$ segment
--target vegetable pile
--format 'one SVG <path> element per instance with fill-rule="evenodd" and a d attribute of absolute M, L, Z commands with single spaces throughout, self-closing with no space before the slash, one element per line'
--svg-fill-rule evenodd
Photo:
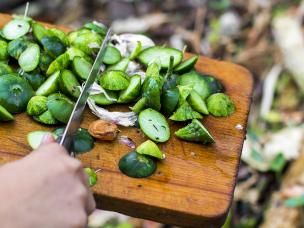
<path fill-rule="evenodd" d="M 135 150 L 123 156 L 119 162 L 119 168 L 126 175 L 137 178 L 150 176 L 156 169 L 156 163 L 154 159 L 164 159 L 165 156 L 156 143 L 164 143 L 170 139 L 170 129 L 168 121 L 185 122 L 185 126 L 175 132 L 175 136 L 183 140 L 205 144 L 214 143 L 214 139 L 200 121 L 205 116 L 210 114 L 217 117 L 223 117 L 231 115 L 235 109 L 234 104 L 224 92 L 224 87 L 215 77 L 197 72 L 194 68 L 199 56 L 194 56 L 183 61 L 183 52 L 176 49 L 160 46 L 155 46 L 151 39 L 143 35 L 127 34 L 113 36 L 106 50 L 100 74 L 91 90 L 88 104 L 93 113 L 97 115 L 100 119 L 124 126 L 133 126 L 137 124 L 149 140 L 138 146 Z M 0 121 L 14 120 L 13 114 L 25 112 L 37 122 L 48 125 L 67 124 L 75 103 L 81 92 L 81 85 L 86 80 L 96 55 L 107 31 L 104 25 L 94 22 L 86 24 L 81 28 L 67 34 L 63 31 L 53 28 L 48 28 L 30 18 L 16 17 L 5 25 L 0 34 Z M 98 123 L 88 130 L 79 129 L 73 141 L 73 149 L 80 154 L 93 148 L 94 140 L 90 135 L 108 140 L 114 139 L 118 132 L 116 128 L 111 126 L 115 131 L 110 134 L 105 130 L 98 128 L 102 123 Z M 109 112 L 106 107 L 114 104 L 125 104 L 131 106 L 129 112 Z M 36 132 L 28 137 L 33 149 L 39 145 L 35 140 L 42 135 Z M 53 132 L 57 136 L 63 133 L 62 128 Z"/>

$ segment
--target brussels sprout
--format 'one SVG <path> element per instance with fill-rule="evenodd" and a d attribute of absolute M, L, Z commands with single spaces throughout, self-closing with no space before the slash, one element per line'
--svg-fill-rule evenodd
<path fill-rule="evenodd" d="M 68 98 L 62 94 L 57 93 L 50 95 L 48 98 L 47 105 L 48 109 L 51 113 L 54 118 L 63 123 L 67 123 L 73 110 L 75 104 Z"/>
<path fill-rule="evenodd" d="M 111 46 L 107 46 L 107 49 L 106 47 L 105 53 L 103 57 L 103 63 L 107 64 L 108 65 L 116 64 L 117 63 L 121 60 L 121 56 L 120 51 L 116 48 Z"/>
<path fill-rule="evenodd" d="M 0 40 L 0 61 L 3 60 L 7 60 L 8 58 L 8 43 L 6 41 L 2 40 Z"/>
<path fill-rule="evenodd" d="M 77 48 L 73 47 L 69 47 L 66 52 L 69 56 L 70 61 L 73 61 L 75 57 L 81 57 L 91 64 L 93 62 L 92 58 L 87 55 L 82 51 Z"/>
<path fill-rule="evenodd" d="M 200 113 L 197 112 L 193 110 L 187 101 L 185 101 L 174 113 L 169 119 L 176 121 L 183 121 L 195 119 L 201 119 L 203 118 Z"/>
<path fill-rule="evenodd" d="M 48 110 L 47 103 L 47 97 L 43 96 L 36 96 L 32 97 L 27 105 L 27 114 L 31 116 L 38 116 L 42 114 L 43 113 Z"/>
<path fill-rule="evenodd" d="M 25 72 L 29 72 L 34 70 L 39 65 L 40 55 L 40 49 L 39 45 L 35 44 L 30 44 L 21 54 L 18 60 L 18 62 L 20 66 Z"/>
<path fill-rule="evenodd" d="M 58 71 L 62 70 L 67 68 L 69 64 L 69 55 L 66 53 L 63 54 L 59 56 L 52 62 L 51 63 L 48 68 L 46 73 L 47 75 L 51 75 Z"/>
<path fill-rule="evenodd" d="M 139 113 L 144 109 L 145 109 L 147 101 L 147 98 L 146 97 L 142 97 L 141 99 L 136 102 L 134 106 L 130 108 L 132 111 L 138 114 Z"/>
<path fill-rule="evenodd" d="M 119 62 L 115 64 L 108 67 L 107 69 L 108 71 L 117 70 L 125 72 L 128 67 L 129 63 L 130 63 L 130 59 L 128 58 L 122 58 Z"/>
<path fill-rule="evenodd" d="M 25 37 L 20 37 L 20 38 L 13 40 L 8 43 L 8 54 L 12 57 L 16 59 L 19 59 L 20 56 L 25 50 L 31 42 Z"/>
<path fill-rule="evenodd" d="M 46 111 L 40 115 L 39 116 L 35 116 L 32 118 L 38 122 L 48 125 L 55 125 L 59 123 L 54 117 L 48 109 L 47 111 Z"/>
<path fill-rule="evenodd" d="M 107 95 L 107 96 L 103 93 L 91 95 L 90 98 L 92 98 L 96 104 L 101 105 L 109 105 L 113 104 L 117 102 L 117 93 L 114 91 L 106 91 Z"/>
<path fill-rule="evenodd" d="M 65 46 L 68 46 L 69 44 L 69 43 L 66 33 L 63 31 L 55 28 L 51 28 L 50 30 L 49 28 L 49 33 L 56 37 L 60 39 Z"/>
<path fill-rule="evenodd" d="M 49 55 L 45 52 L 41 52 L 40 55 L 40 57 L 39 66 L 42 71 L 45 72 L 47 71 L 50 65 L 53 61 L 54 59 Z"/>
<path fill-rule="evenodd" d="M 150 176 L 155 172 L 156 168 L 157 168 L 156 163 L 153 159 L 147 156 L 143 155 L 140 154 L 135 151 L 132 151 L 121 158 L 119 162 L 119 168 L 121 172 L 130 177 L 137 178 L 142 178 Z"/>
<path fill-rule="evenodd" d="M 190 94 L 187 100 L 191 106 L 194 110 L 203 114 L 208 115 L 209 113 L 207 106 L 205 102 L 195 90 L 193 90 Z"/>
<path fill-rule="evenodd" d="M 235 106 L 234 104 L 228 96 L 222 93 L 218 93 L 211 95 L 207 100 L 207 106 L 208 110 L 213 116 L 220 117 L 225 117 L 231 115 L 235 110 Z"/>
<path fill-rule="evenodd" d="M 42 38 L 45 37 L 49 36 L 51 35 L 48 29 L 45 28 L 42 24 L 35 22 L 32 23 L 32 28 L 34 36 L 37 40 L 41 43 Z"/>
<path fill-rule="evenodd" d="M 214 139 L 213 138 L 206 128 L 203 126 L 201 122 L 196 119 L 195 118 L 192 122 L 185 127 L 181 129 L 180 129 L 176 132 L 175 133 L 176 136 L 182 139 L 187 141 L 198 142 L 202 142 L 203 144 L 214 143 Z"/>
<path fill-rule="evenodd" d="M 68 95 L 76 99 L 79 97 L 80 93 L 80 87 L 81 87 L 76 77 L 71 71 L 67 70 L 63 70 L 60 75 L 59 80 L 59 86 L 61 91 L 67 95 Z"/>
<path fill-rule="evenodd" d="M 127 88 L 129 86 L 130 80 L 127 74 L 121 71 L 106 71 L 102 76 L 101 74 L 100 81 L 99 79 L 100 84 L 104 89 L 116 91 L 123 90 Z"/>
<path fill-rule="evenodd" d="M 140 95 L 141 85 L 141 79 L 140 75 L 135 75 L 131 77 L 129 86 L 128 86 L 126 90 L 121 91 L 119 96 L 118 103 L 129 103 L 133 101 Z"/>
<path fill-rule="evenodd" d="M 51 37 L 43 37 L 41 40 L 42 46 L 43 44 L 44 49 L 48 55 L 49 54 L 51 57 L 55 58 L 64 53 L 66 49 L 66 48 L 65 44 L 57 37 L 53 36 Z"/>
<path fill-rule="evenodd" d="M 88 183 L 90 187 L 91 185 L 91 187 L 95 185 L 97 182 L 97 175 L 95 171 L 93 169 L 89 168 L 84 168 L 84 172 L 88 175 Z"/>
<path fill-rule="evenodd" d="M 91 56 L 97 53 L 99 49 L 103 39 L 102 38 L 99 34 L 90 30 L 86 29 L 80 29 L 82 30 L 75 31 L 71 33 L 68 35 L 69 43 L 73 46 L 79 49 L 88 55 L 90 55 Z"/>
<path fill-rule="evenodd" d="M 39 70 L 31 71 L 33 72 L 28 72 L 28 73 L 21 70 L 19 71 L 19 75 L 26 79 L 35 91 L 36 90 L 43 84 L 43 83 L 46 79 L 45 78 L 42 74 L 40 74 Z"/>
<path fill-rule="evenodd" d="M 25 111 L 28 102 L 34 94 L 34 91 L 26 80 L 14 74 L 8 74 L 0 77 L 0 105 L 2 105 L 8 112 L 13 113 L 19 113 Z"/>
<path fill-rule="evenodd" d="M 176 67 L 174 68 L 174 72 L 176 72 L 180 74 L 186 73 L 187 72 L 193 69 L 195 65 L 199 58 L 199 56 L 197 55 L 195 56 L 194 56 L 186 60 L 181 63 Z"/>
<path fill-rule="evenodd" d="M 163 90 L 161 97 L 161 109 L 164 114 L 168 116 L 173 114 L 173 113 L 176 109 L 177 106 L 179 102 L 179 92 L 178 88 L 173 88 L 175 89 Z"/>
<path fill-rule="evenodd" d="M 57 71 L 48 78 L 47 79 L 37 90 L 36 93 L 36 95 L 40 95 L 45 96 L 49 95 L 58 91 L 58 82 L 60 75 L 60 71 Z"/>
<path fill-rule="evenodd" d="M 77 56 L 73 59 L 72 64 L 72 68 L 73 70 L 79 78 L 81 80 L 86 80 L 91 70 L 92 66 L 92 64 L 82 57 Z"/>
<path fill-rule="evenodd" d="M 20 19 L 16 18 L 7 23 L 3 28 L 2 33 L 5 39 L 9 40 L 13 40 L 25 35 L 26 34 L 28 33 L 30 29 L 30 25 L 28 21 L 23 19 L 24 18 Z"/>
<path fill-rule="evenodd" d="M 6 63 L 0 62 L 0 76 L 3 75 L 13 73 L 13 69 L 8 65 Z"/>

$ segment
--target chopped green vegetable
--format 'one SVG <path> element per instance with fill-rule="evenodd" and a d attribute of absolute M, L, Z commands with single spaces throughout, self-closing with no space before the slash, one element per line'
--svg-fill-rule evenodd
<path fill-rule="evenodd" d="M 26 34 L 28 33 L 30 29 L 30 25 L 28 21 L 27 20 L 19 19 L 13 19 L 4 26 L 2 32 L 3 37 L 8 40 L 13 40 L 25 35 Z"/>
<path fill-rule="evenodd" d="M 0 61 L 7 60 L 9 56 L 8 53 L 8 43 L 6 41 L 2 40 L 0 40 Z"/>
<path fill-rule="evenodd" d="M 0 76 L 0 105 L 2 105 L 8 112 L 13 113 L 13 114 L 22 112 L 26 110 L 26 107 L 28 102 L 34 94 L 34 91 L 26 80 L 14 74 L 8 74 L 6 75 Z"/>
<path fill-rule="evenodd" d="M 193 121 L 185 127 L 181 129 L 180 129 L 176 132 L 175 133 L 176 136 L 184 140 L 189 141 L 196 142 L 200 142 L 204 144 L 213 143 L 214 141 L 213 137 L 211 135 L 208 131 L 202 124 L 199 120 L 195 119 Z"/>
<path fill-rule="evenodd" d="M 116 92 L 114 91 L 105 91 L 107 94 L 107 96 L 103 93 L 92 95 L 89 97 L 92 98 L 95 102 L 96 104 L 101 105 L 109 105 L 113 104 L 117 102 L 117 97 L 118 97 Z"/>
<path fill-rule="evenodd" d="M 125 90 L 121 91 L 119 96 L 118 103 L 129 103 L 133 101 L 140 95 L 141 85 L 141 79 L 140 75 L 135 75 L 131 77 L 129 86 Z"/>
<path fill-rule="evenodd" d="M 107 32 L 107 27 L 104 25 L 98 22 L 94 21 L 92 22 L 86 23 L 83 27 L 91 30 L 96 32 L 97 33 L 98 33 L 103 36 L 105 36 Z"/>
<path fill-rule="evenodd" d="M 195 119 L 201 119 L 203 118 L 200 113 L 197 112 L 192 109 L 188 102 L 185 101 L 174 113 L 169 119 L 171 120 L 178 121 L 185 121 Z"/>
<path fill-rule="evenodd" d="M 82 57 L 77 56 L 73 59 L 72 64 L 72 66 L 73 70 L 79 78 L 81 80 L 86 80 L 91 70 L 92 66 L 92 64 Z"/>
<path fill-rule="evenodd" d="M 42 114 L 43 113 L 48 110 L 47 103 L 47 97 L 43 96 L 35 96 L 31 98 L 27 105 L 27 114 L 31 116 L 38 116 Z"/>
<path fill-rule="evenodd" d="M 45 28 L 42 24 L 35 22 L 33 23 L 32 24 L 32 28 L 34 37 L 41 43 L 42 38 L 46 37 L 51 35 L 48 29 Z"/>
<path fill-rule="evenodd" d="M 150 108 L 148 108 L 141 112 L 140 113 L 138 119 L 140 127 L 144 134 L 154 141 L 159 142 L 165 142 L 169 140 L 170 136 L 170 130 L 169 125 L 165 117 L 160 113 Z"/>
<path fill-rule="evenodd" d="M 127 74 L 121 71 L 114 70 L 116 71 L 107 71 L 103 74 L 101 76 L 99 81 L 101 86 L 105 89 L 110 90 L 117 91 L 126 89 L 129 86 L 130 80 Z"/>
<path fill-rule="evenodd" d="M 13 69 L 8 65 L 6 63 L 0 62 L 0 76 L 3 75 L 4 75 L 8 74 L 13 73 Z"/>
<path fill-rule="evenodd" d="M 25 50 L 31 42 L 25 37 L 19 37 L 21 38 L 15 39 L 13 40 L 8 43 L 8 54 L 12 57 L 16 59 L 19 59 L 20 56 Z"/>
<path fill-rule="evenodd" d="M 152 62 L 155 61 L 159 61 L 162 68 L 168 68 L 170 63 L 170 56 L 174 56 L 174 62 L 173 66 L 177 66 L 182 60 L 183 56 L 182 52 L 176 49 L 157 46 L 153 46 L 143 50 L 139 55 L 138 58 L 140 62 L 147 66 Z"/>
<path fill-rule="evenodd" d="M 33 150 L 37 149 L 41 144 L 42 140 L 46 134 L 52 134 L 51 132 L 45 131 L 32 131 L 34 132 L 30 132 L 27 136 L 27 140 L 29 144 Z"/>
<path fill-rule="evenodd" d="M 60 75 L 59 80 L 59 86 L 61 91 L 67 95 L 68 95 L 76 99 L 79 97 L 80 93 L 80 87 L 81 87 L 76 77 L 71 71 L 67 70 L 63 70 Z"/>
<path fill-rule="evenodd" d="M 40 55 L 39 66 L 42 71 L 45 72 L 47 71 L 50 65 L 53 61 L 54 59 L 49 55 L 45 52 L 41 52 Z"/>
<path fill-rule="evenodd" d="M 106 64 L 110 65 L 118 63 L 121 59 L 121 55 L 118 49 L 114 47 L 110 46 L 107 46 L 105 53 L 103 57 L 103 62 Z"/>
<path fill-rule="evenodd" d="M 14 116 L 10 113 L 2 106 L 0 104 L 0 121 L 10 121 L 14 120 Z"/>
<path fill-rule="evenodd" d="M 57 93 L 53 94 L 48 97 L 47 106 L 49 110 L 54 117 L 54 118 L 63 123 L 67 123 L 73 110 L 75 104 L 69 99 L 65 96 L 62 94 Z"/>
<path fill-rule="evenodd" d="M 107 69 L 108 71 L 117 70 L 125 72 L 128 67 L 128 66 L 130 62 L 131 61 L 127 58 L 122 58 L 119 62 L 115 64 L 108 67 Z"/>
<path fill-rule="evenodd" d="M 47 75 L 51 75 L 58 71 L 65 69 L 68 67 L 70 61 L 69 60 L 69 55 L 66 53 L 64 53 L 56 58 L 56 59 L 52 61 L 48 68 L 46 73 Z"/>
<path fill-rule="evenodd" d="M 284 205 L 289 208 L 295 208 L 304 206 L 304 195 L 300 195 L 302 196 L 294 197 L 290 198 L 284 201 Z"/>
<path fill-rule="evenodd" d="M 46 96 L 58 91 L 58 82 L 60 75 L 60 71 L 58 71 L 56 72 L 48 78 L 47 79 L 38 89 L 36 92 L 36 95 L 39 95 Z"/>
<path fill-rule="evenodd" d="M 207 106 L 205 102 L 195 90 L 193 90 L 190 94 L 187 100 L 193 109 L 198 112 L 203 114 L 208 115 L 209 113 Z"/>
<path fill-rule="evenodd" d="M 129 59 L 132 61 L 139 55 L 142 50 L 142 43 L 139 41 L 137 41 L 137 45 L 131 54 L 130 53 Z"/>
<path fill-rule="evenodd" d="M 154 173 L 157 167 L 155 161 L 151 158 L 140 154 L 135 151 L 132 151 L 121 158 L 118 165 L 121 172 L 130 177 L 137 178 L 142 178 L 150 176 Z"/>
<path fill-rule="evenodd" d="M 30 44 L 21 54 L 18 60 L 18 62 L 20 66 L 25 72 L 29 72 L 34 70 L 39 65 L 40 55 L 40 49 L 38 45 L 36 44 Z"/>
<path fill-rule="evenodd" d="M 225 117 L 230 115 L 235 112 L 235 108 L 234 104 L 228 96 L 222 93 L 218 93 L 211 95 L 207 100 L 207 104 L 208 110 L 213 116 L 220 117 Z"/>
<path fill-rule="evenodd" d="M 171 89 L 163 91 L 163 92 L 161 96 L 161 109 L 164 114 L 168 116 L 173 114 L 173 113 L 176 109 L 177 106 L 179 102 L 179 96 L 180 96 L 178 88 L 173 88 L 175 89 Z"/>
<path fill-rule="evenodd" d="M 199 56 L 197 55 L 195 55 L 181 63 L 177 66 L 175 67 L 174 72 L 181 74 L 183 74 L 187 72 L 188 72 L 193 69 L 195 65 L 198 60 Z"/>
<path fill-rule="evenodd" d="M 55 58 L 64 53 L 66 49 L 66 47 L 64 43 L 57 37 L 53 36 L 50 37 L 46 36 L 48 37 L 43 37 L 41 40 L 41 44 L 43 45 L 45 52 L 51 56 L 51 57 Z"/>
<path fill-rule="evenodd" d="M 147 101 L 147 98 L 146 97 L 143 97 L 139 100 L 138 100 L 134 106 L 130 108 L 132 111 L 138 114 L 139 113 L 144 109 L 145 109 Z"/>
<path fill-rule="evenodd" d="M 84 168 L 84 172 L 88 175 L 88 183 L 90 187 L 91 185 L 91 187 L 95 185 L 97 182 L 97 175 L 95 171 L 93 169 L 89 168 Z"/>
<path fill-rule="evenodd" d="M 150 140 L 148 140 L 146 141 L 136 148 L 136 151 L 140 154 L 151 156 L 159 159 L 163 159 L 165 158 L 165 154 L 158 148 L 157 144 Z"/>
<path fill-rule="evenodd" d="M 48 125 L 55 125 L 59 123 L 54 117 L 48 109 L 47 111 L 46 111 L 40 115 L 39 116 L 35 116 L 32 118 L 38 122 Z"/>
<path fill-rule="evenodd" d="M 30 72 L 25 72 L 21 70 L 20 72 L 19 70 L 19 75 L 28 81 L 31 86 L 34 90 L 37 90 L 43 83 L 46 79 L 42 74 L 40 74 L 39 70 L 37 70 Z"/>

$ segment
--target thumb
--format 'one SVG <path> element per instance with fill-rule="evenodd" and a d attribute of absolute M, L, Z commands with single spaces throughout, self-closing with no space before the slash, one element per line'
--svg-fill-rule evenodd
<path fill-rule="evenodd" d="M 41 141 L 41 142 L 40 146 L 49 144 L 50 143 L 56 142 L 55 141 L 55 140 L 52 134 L 48 133 L 46 133 L 43 137 Z"/>

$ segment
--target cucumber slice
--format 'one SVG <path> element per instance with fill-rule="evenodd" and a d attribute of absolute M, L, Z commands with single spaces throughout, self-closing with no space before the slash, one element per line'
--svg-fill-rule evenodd
<path fill-rule="evenodd" d="M 126 89 L 129 86 L 130 82 L 129 82 L 130 80 L 127 74 L 122 71 L 118 71 L 116 70 L 114 71 L 107 71 L 102 75 L 101 76 L 99 81 L 101 86 L 105 89 L 110 90 L 117 91 Z"/>
<path fill-rule="evenodd" d="M 195 65 L 199 58 L 199 56 L 197 55 L 195 56 L 194 56 L 184 61 L 177 66 L 176 67 L 174 70 L 174 72 L 181 74 L 183 74 L 193 69 Z"/>
<path fill-rule="evenodd" d="M 118 165 L 121 172 L 130 177 L 137 178 L 142 178 L 150 176 L 154 173 L 157 167 L 156 162 L 151 158 L 140 154 L 135 151 L 132 151 L 121 158 Z"/>
<path fill-rule="evenodd" d="M 38 45 L 36 44 L 30 44 L 20 56 L 18 60 L 18 62 L 20 66 L 25 72 L 29 72 L 34 70 L 39 65 L 40 55 L 40 49 Z"/>
<path fill-rule="evenodd" d="M 121 60 L 121 56 L 120 51 L 116 48 L 111 46 L 107 46 L 105 53 L 103 57 L 103 63 L 107 64 L 108 65 L 116 64 L 117 63 Z"/>
<path fill-rule="evenodd" d="M 138 114 L 139 113 L 145 108 L 147 103 L 147 98 L 145 97 L 143 97 L 139 100 L 138 100 L 134 106 L 130 108 L 132 111 Z"/>
<path fill-rule="evenodd" d="M 215 142 L 213 138 L 206 128 L 203 126 L 201 122 L 196 119 L 195 118 L 192 122 L 185 127 L 181 129 L 178 130 L 175 134 L 177 137 L 187 141 L 196 142 L 200 142 L 204 144 L 214 143 Z"/>
<path fill-rule="evenodd" d="M 0 105 L 0 121 L 10 121 L 14 120 L 14 116 L 7 111 L 4 107 Z"/>
<path fill-rule="evenodd" d="M 173 66 L 175 67 L 176 66 L 181 62 L 183 57 L 183 53 L 180 51 L 176 49 L 157 46 L 156 46 L 145 49 L 141 52 L 138 57 L 139 61 L 146 66 L 148 66 L 151 62 L 155 61 L 159 61 L 161 65 L 162 68 L 168 68 L 170 64 L 170 56 L 173 56 L 174 58 Z"/>
<path fill-rule="evenodd" d="M 41 144 L 43 137 L 47 134 L 52 134 L 51 132 L 45 131 L 32 131 L 34 132 L 30 132 L 27 136 L 27 139 L 28 143 L 31 147 L 34 150 L 38 148 Z M 55 135 L 53 133 L 53 135 L 55 139 Z"/>
<path fill-rule="evenodd" d="M 157 144 L 156 144 L 152 141 L 151 140 L 147 140 L 139 146 L 137 147 L 136 151 L 140 154 L 147 155 L 160 159 L 165 159 L 165 154 L 158 148 Z"/>
<path fill-rule="evenodd" d="M 208 115 L 209 113 L 207 106 L 205 102 L 195 90 L 193 90 L 190 94 L 187 100 L 191 106 L 194 110 L 203 114 Z"/>
<path fill-rule="evenodd" d="M 170 139 L 170 129 L 165 117 L 160 113 L 150 108 L 148 108 L 141 112 L 138 119 L 140 127 L 144 134 L 154 141 L 159 142 L 164 142 Z"/>
<path fill-rule="evenodd" d="M 79 79 L 84 80 L 86 80 L 91 70 L 92 66 L 92 64 L 83 58 L 78 56 L 77 56 L 73 59 L 72 64 L 72 66 L 73 70 L 79 78 Z"/>
<path fill-rule="evenodd" d="M 80 91 L 80 85 L 76 77 L 71 71 L 67 70 L 63 70 L 59 78 L 59 86 L 61 90 L 61 91 L 67 95 L 71 96 L 76 99 L 78 98 L 81 92 Z"/>
<path fill-rule="evenodd" d="M 94 145 L 94 140 L 93 138 L 86 129 L 82 128 L 79 128 L 73 137 L 72 142 L 72 151 L 78 154 L 87 152 L 93 149 Z M 53 132 L 57 137 L 61 137 L 63 134 L 65 129 L 63 128 L 58 128 Z"/>
<path fill-rule="evenodd" d="M 103 93 L 92 95 L 89 97 L 92 98 L 94 100 L 97 105 L 108 105 L 115 104 L 117 101 L 117 93 L 113 91 L 106 91 L 107 94 L 110 99 L 108 99 L 106 95 Z"/>
<path fill-rule="evenodd" d="M 135 75 L 131 77 L 129 86 L 128 87 L 126 90 L 121 91 L 119 96 L 118 103 L 129 103 L 133 101 L 140 95 L 141 85 L 141 79 L 140 75 Z"/>
<path fill-rule="evenodd" d="M 89 168 L 84 168 L 84 172 L 87 174 L 88 178 L 88 183 L 90 187 L 94 186 L 97 182 L 97 175 L 95 171 L 93 169 Z"/>
<path fill-rule="evenodd" d="M 15 19 L 13 20 L 12 20 L 5 25 L 2 31 L 2 35 L 3 35 L 5 39 L 9 40 L 13 40 L 25 35 L 26 34 L 28 33 L 30 29 L 30 25 L 28 21 L 26 20 L 19 19 Z"/>
<path fill-rule="evenodd" d="M 27 105 L 27 114 L 31 116 L 38 116 L 45 112 L 48 109 L 47 104 L 47 97 L 43 96 L 35 96 L 31 98 Z"/>
<path fill-rule="evenodd" d="M 48 125 L 54 125 L 59 123 L 54 117 L 48 109 L 47 111 L 42 114 L 38 116 L 34 116 L 33 118 L 38 122 Z"/>
<path fill-rule="evenodd" d="M 115 64 L 108 67 L 107 69 L 108 71 L 117 70 L 125 72 L 128 67 L 129 63 L 130 63 L 130 59 L 126 58 L 122 58 L 119 62 Z"/>
<path fill-rule="evenodd" d="M 73 110 L 75 104 L 65 96 L 62 94 L 57 93 L 50 95 L 48 98 L 47 105 L 48 109 L 51 113 L 54 118 L 63 123 L 67 123 Z"/>
<path fill-rule="evenodd" d="M 63 54 L 59 56 L 52 62 L 51 63 L 48 68 L 46 73 L 47 75 L 51 75 L 58 71 L 68 68 L 69 62 L 70 62 L 69 57 L 70 56 L 66 53 Z"/>
<path fill-rule="evenodd" d="M 185 121 L 195 119 L 201 119 L 203 118 L 201 114 L 193 110 L 187 101 L 185 101 L 174 113 L 173 115 L 169 117 L 170 120 L 177 121 Z"/>
<path fill-rule="evenodd" d="M 36 92 L 36 95 L 46 96 L 51 94 L 57 91 L 58 91 L 58 80 L 60 75 L 60 71 L 57 71 L 52 75 L 40 86 Z"/>

